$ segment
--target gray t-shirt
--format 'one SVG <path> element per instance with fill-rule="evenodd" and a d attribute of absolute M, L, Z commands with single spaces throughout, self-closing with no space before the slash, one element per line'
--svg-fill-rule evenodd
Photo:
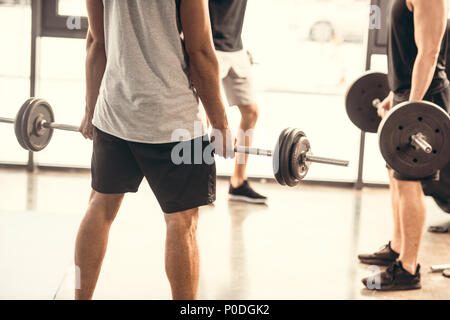
<path fill-rule="evenodd" d="M 182 140 L 194 139 L 205 134 L 204 113 L 199 106 L 199 100 L 190 80 L 185 52 L 179 24 L 177 2 L 173 0 L 104 0 L 104 20 L 107 63 L 94 114 L 93 123 L 100 130 L 128 141 L 147 143 L 165 143 L 178 141 L 178 137 L 172 137 L 173 131 L 178 129 L 187 134 Z"/>

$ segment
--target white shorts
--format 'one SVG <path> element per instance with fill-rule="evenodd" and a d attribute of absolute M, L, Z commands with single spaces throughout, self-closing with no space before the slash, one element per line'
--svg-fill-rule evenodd
<path fill-rule="evenodd" d="M 252 65 L 247 51 L 241 50 L 242 51 L 230 52 L 216 51 L 220 67 L 220 75 L 225 93 L 230 106 L 255 104 L 256 100 L 254 94 L 252 71 Z"/>

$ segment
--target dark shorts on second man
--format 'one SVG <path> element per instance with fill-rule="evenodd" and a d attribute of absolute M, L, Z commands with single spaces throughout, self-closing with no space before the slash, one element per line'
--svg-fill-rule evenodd
<path fill-rule="evenodd" d="M 199 153 L 195 146 L 201 146 L 202 154 L 210 144 L 208 137 L 202 137 L 182 143 L 190 149 L 191 159 L 190 163 L 175 164 L 172 158 L 172 149 L 180 143 L 150 144 L 131 142 L 113 136 L 95 128 L 94 135 L 94 144 L 92 160 L 92 188 L 99 193 L 108 194 L 118 194 L 132 192 L 136 192 L 145 176 L 164 213 L 175 213 L 210 204 L 215 201 L 216 193 L 216 170 L 215 163 L 209 164 L 203 156 L 194 158 L 195 151 Z"/>
<path fill-rule="evenodd" d="M 450 114 L 450 87 L 446 87 L 446 88 L 439 92 L 425 96 L 423 100 L 431 102 L 441 107 Z M 398 180 L 405 181 L 428 181 L 438 179 L 439 175 L 439 172 L 429 177 L 421 178 L 413 178 L 402 175 L 394 171 L 394 178 Z M 409 91 L 401 95 L 395 94 L 394 99 L 394 106 L 395 106 L 401 103 L 409 100 Z"/>

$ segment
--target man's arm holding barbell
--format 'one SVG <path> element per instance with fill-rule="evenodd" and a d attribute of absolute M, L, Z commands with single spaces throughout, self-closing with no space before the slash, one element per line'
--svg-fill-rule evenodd
<path fill-rule="evenodd" d="M 431 84 L 435 72 L 438 59 L 441 48 L 443 38 L 446 31 L 448 10 L 448 0 L 408 0 L 413 11 L 414 17 L 414 26 L 415 40 L 418 52 L 414 65 L 411 86 L 410 101 L 419 101 L 423 99 Z"/>
<path fill-rule="evenodd" d="M 210 122 L 214 130 L 212 134 L 214 139 L 218 137 L 222 141 L 216 141 L 216 153 L 225 157 L 233 157 L 234 155 L 232 134 L 229 128 L 225 107 L 220 91 L 219 65 L 214 48 L 207 0 L 180 0 L 180 18 L 183 31 L 186 51 L 189 58 L 189 63 L 191 76 L 193 83 L 202 102 Z"/>
<path fill-rule="evenodd" d="M 86 109 L 84 118 L 80 127 L 80 131 L 86 139 L 93 139 L 93 129 L 92 120 L 101 84 L 106 67 L 106 55 L 104 37 L 104 24 L 103 13 L 104 9 L 102 0 L 87 0 L 86 2 L 88 15 L 89 27 L 86 42 Z"/>
<path fill-rule="evenodd" d="M 448 4 L 448 0 L 410 0 L 406 3 L 413 12 L 414 16 L 415 42 L 418 49 L 418 53 L 414 64 L 411 82 L 411 89 L 409 101 L 419 101 L 423 99 L 431 84 L 436 67 L 444 34 L 446 30 L 447 22 Z M 393 105 L 394 92 L 390 92 L 389 96 L 384 100 L 378 109 L 378 115 L 383 118 Z"/>

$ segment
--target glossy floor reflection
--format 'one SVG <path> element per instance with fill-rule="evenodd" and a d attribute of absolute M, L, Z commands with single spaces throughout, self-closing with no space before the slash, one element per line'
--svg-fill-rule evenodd
<path fill-rule="evenodd" d="M 391 217 L 388 190 L 365 189 L 361 192 L 348 189 L 302 186 L 293 189 L 281 187 L 273 183 L 252 183 L 258 191 L 271 197 L 268 207 L 227 202 L 227 180 L 218 180 L 218 199 L 215 205 L 202 208 L 198 233 L 201 259 L 200 299 L 450 299 L 450 280 L 429 272 L 430 265 L 450 263 L 450 234 L 425 234 L 421 255 L 423 287 L 420 291 L 378 294 L 362 290 L 360 279 L 371 272 L 356 262 L 356 254 L 362 251 L 375 250 L 389 239 L 391 231 Z M 86 207 L 90 189 L 90 177 L 86 174 L 64 173 L 43 173 L 29 175 L 22 171 L 0 170 L 0 299 L 72 299 L 73 277 L 72 259 L 75 234 Z M 111 231 L 110 243 L 95 298 L 100 299 L 170 299 L 170 293 L 163 266 L 165 226 L 163 216 L 147 184 L 142 185 L 139 193 L 128 195 Z M 428 198 L 429 224 L 448 221 L 450 216 L 441 213 L 432 200 Z"/>

